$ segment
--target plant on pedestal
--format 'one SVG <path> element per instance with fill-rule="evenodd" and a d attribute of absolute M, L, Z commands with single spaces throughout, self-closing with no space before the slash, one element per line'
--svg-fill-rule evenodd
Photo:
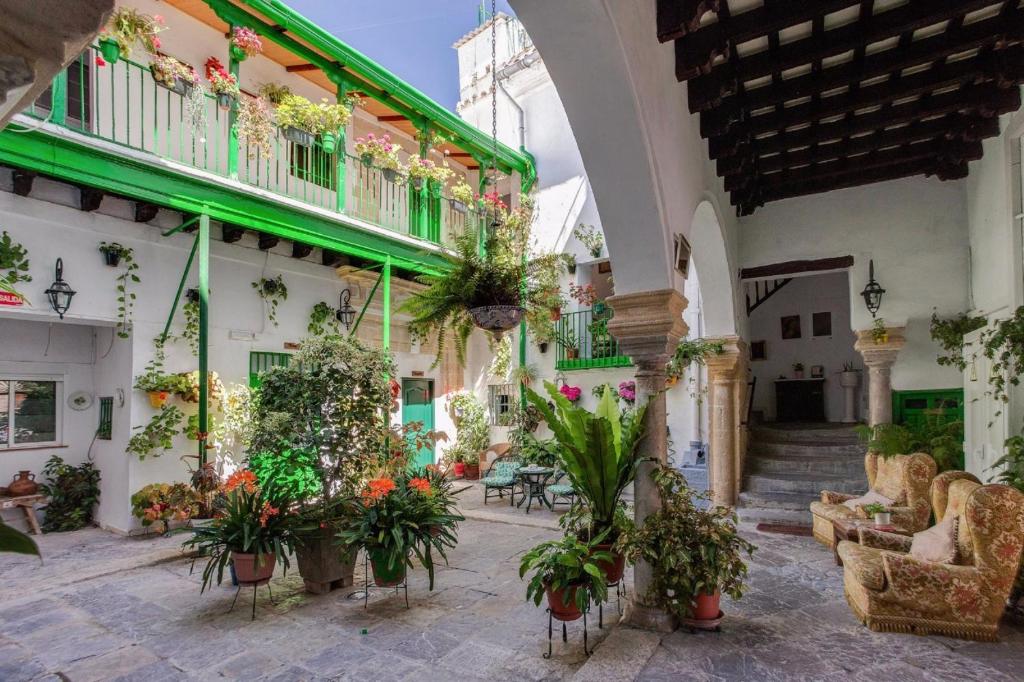
<path fill-rule="evenodd" d="M 520 578 L 524 578 L 529 571 L 533 573 L 527 585 L 527 598 L 539 606 L 545 595 L 553 617 L 561 622 L 579 619 L 592 603 L 596 604 L 607 600 L 607 582 L 601 564 L 612 561 L 612 554 L 603 548 L 606 538 L 604 532 L 590 540 L 582 540 L 572 535 L 567 535 L 560 540 L 543 542 L 526 553 L 521 560 L 519 572 Z"/>
<path fill-rule="evenodd" d="M 645 561 L 653 571 L 651 589 L 645 597 L 649 604 L 662 608 L 679 619 L 712 620 L 721 617 L 719 602 L 722 593 L 736 599 L 742 598 L 747 567 L 742 555 L 751 556 L 756 547 L 740 536 L 737 530 L 735 513 L 727 507 L 699 508 L 697 501 L 710 501 L 709 493 L 699 493 L 688 487 L 685 477 L 678 470 L 663 465 L 651 473 L 661 498 L 662 508 L 646 518 L 642 525 L 623 533 L 615 546 L 632 562 Z"/>
<path fill-rule="evenodd" d="M 889 333 L 883 318 L 876 318 L 873 322 L 871 330 L 872 341 L 877 345 L 887 343 L 889 339 Z"/>
<path fill-rule="evenodd" d="M 678 381 L 692 364 L 705 365 L 707 357 L 724 353 L 724 343 L 719 341 L 711 341 L 701 338 L 685 339 L 679 342 L 666 369 L 668 379 L 673 384 Z"/>

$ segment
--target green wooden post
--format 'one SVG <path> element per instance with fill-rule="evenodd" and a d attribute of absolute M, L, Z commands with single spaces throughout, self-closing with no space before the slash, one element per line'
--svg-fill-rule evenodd
<path fill-rule="evenodd" d="M 342 214 L 346 208 L 347 181 L 346 177 L 347 161 L 347 128 L 343 128 L 337 132 L 338 138 L 336 150 L 336 210 Z M 337 83 L 337 102 L 344 105 L 347 99 L 348 85 L 344 79 L 340 79 Z"/>
<path fill-rule="evenodd" d="M 209 253 L 210 219 L 208 214 L 204 213 L 200 216 L 198 233 L 199 277 L 199 321 L 198 342 L 199 346 L 198 367 L 199 396 L 198 429 L 199 433 L 198 452 L 200 466 L 206 463 L 206 444 L 208 429 L 208 339 L 209 312 L 208 308 L 209 298 Z"/>
<path fill-rule="evenodd" d="M 63 126 L 66 122 L 67 110 L 67 84 L 68 82 L 67 69 L 62 69 L 54 79 L 51 84 L 51 110 L 50 119 L 52 123 Z"/>
<path fill-rule="evenodd" d="M 237 100 L 232 102 L 229 114 L 229 119 L 227 168 L 229 177 L 233 179 L 238 179 L 238 162 L 239 140 L 235 125 L 236 124 L 238 108 L 239 105 Z M 229 49 L 229 71 L 235 78 L 240 84 L 239 73 L 240 62 L 230 55 Z M 232 35 L 236 27 L 233 23 L 230 28 Z"/>
<path fill-rule="evenodd" d="M 382 274 L 383 283 L 382 294 L 382 348 L 386 351 L 390 351 L 391 301 L 391 257 L 389 254 L 386 258 Z"/>
<path fill-rule="evenodd" d="M 527 326 L 525 314 L 519 325 L 519 364 L 521 368 L 527 364 Z M 521 407 L 525 409 L 527 404 L 526 393 L 526 387 L 521 382 L 520 387 L 520 397 Z M 524 304 L 528 289 L 527 281 L 524 277 L 520 284 L 520 290 L 522 299 Z M 521 188 L 523 192 L 527 191 L 525 184 L 525 179 L 521 178 Z M 524 271 L 528 263 L 528 256 L 524 254 L 523 259 Z"/>

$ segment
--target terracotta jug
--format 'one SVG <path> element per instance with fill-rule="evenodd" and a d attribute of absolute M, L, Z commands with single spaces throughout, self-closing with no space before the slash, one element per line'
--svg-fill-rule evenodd
<path fill-rule="evenodd" d="M 11 497 L 15 497 L 33 495 L 38 492 L 39 486 L 35 481 L 35 475 L 26 469 L 18 473 L 13 479 L 11 484 L 8 487 L 8 493 Z"/>

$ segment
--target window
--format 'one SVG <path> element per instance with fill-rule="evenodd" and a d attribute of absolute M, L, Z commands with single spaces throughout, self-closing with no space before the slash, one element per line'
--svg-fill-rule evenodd
<path fill-rule="evenodd" d="M 96 438 L 102 440 L 111 440 L 112 436 L 113 397 L 101 397 L 99 400 L 99 421 Z"/>
<path fill-rule="evenodd" d="M 0 449 L 60 443 L 60 426 L 63 385 L 59 380 L 31 380 L 14 377 L 0 377 Z"/>
<path fill-rule="evenodd" d="M 289 366 L 291 355 L 287 353 L 283 353 L 252 351 L 250 355 L 249 384 L 252 389 L 260 386 L 260 374 L 275 366 Z"/>
<path fill-rule="evenodd" d="M 66 69 L 66 94 L 65 98 L 66 114 L 65 123 L 70 127 L 76 127 L 85 130 L 90 129 L 91 123 L 92 97 L 92 75 L 90 66 L 94 58 L 94 54 L 91 50 L 75 59 Z M 47 112 L 51 111 L 52 99 L 52 84 L 38 97 L 35 103 L 37 109 Z"/>
<path fill-rule="evenodd" d="M 336 162 L 333 154 L 328 154 L 318 143 L 311 147 L 295 144 L 289 144 L 290 173 L 297 178 L 316 184 L 327 189 L 334 189 L 336 182 Z"/>
<path fill-rule="evenodd" d="M 514 399 L 516 395 L 515 384 L 501 384 L 499 385 L 490 385 L 488 388 L 489 398 L 488 402 L 489 410 L 490 425 L 495 426 L 508 426 Z"/>

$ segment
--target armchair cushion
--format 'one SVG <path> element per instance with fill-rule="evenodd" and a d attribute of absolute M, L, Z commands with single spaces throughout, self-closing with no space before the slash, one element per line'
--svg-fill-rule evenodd
<path fill-rule="evenodd" d="M 868 589 L 876 591 L 884 590 L 886 579 L 882 558 L 883 554 L 882 550 L 863 546 L 857 543 L 849 541 L 842 541 L 838 547 L 838 552 L 843 562 L 845 569 L 853 574 L 859 584 Z"/>
<path fill-rule="evenodd" d="M 902 535 L 881 531 L 868 527 L 862 527 L 858 529 L 860 544 L 865 547 L 886 550 L 903 553 L 909 552 L 911 548 L 912 538 Z"/>
<path fill-rule="evenodd" d="M 483 484 L 488 487 L 510 487 L 515 481 L 516 475 L 520 467 L 519 462 L 497 460 L 494 464 L 487 476 L 483 480 Z"/>
<path fill-rule="evenodd" d="M 914 534 L 909 554 L 914 558 L 923 561 L 942 563 L 955 563 L 957 552 L 957 546 L 955 541 L 957 520 L 955 516 L 949 515 L 943 521 L 928 529 Z"/>

